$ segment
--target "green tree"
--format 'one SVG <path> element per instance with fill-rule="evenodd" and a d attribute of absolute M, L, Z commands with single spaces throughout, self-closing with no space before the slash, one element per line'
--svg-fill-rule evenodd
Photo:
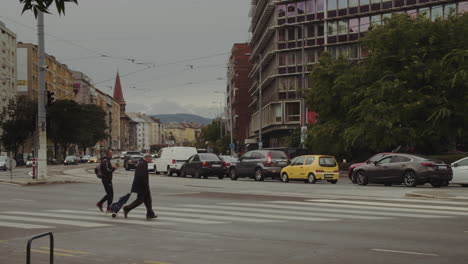
<path fill-rule="evenodd" d="M 50 13 L 50 8 L 55 4 L 57 10 L 59 14 L 65 14 L 65 4 L 71 2 L 77 4 L 78 4 L 78 0 L 19 0 L 22 5 L 23 3 L 23 13 L 28 10 L 32 10 L 36 17 L 37 17 L 39 11 L 46 13 Z"/>
<path fill-rule="evenodd" d="M 221 136 L 221 123 L 219 119 L 215 119 L 213 122 L 203 128 L 201 132 L 200 137 L 196 145 L 199 148 L 205 148 L 212 147 L 214 152 L 219 154 L 224 153 L 229 149 L 230 137 L 228 136 Z"/>
<path fill-rule="evenodd" d="M 14 153 L 14 157 L 17 157 L 17 153 L 20 147 L 24 146 L 25 141 L 33 136 L 35 128 L 37 111 L 37 102 L 26 96 L 21 96 L 14 100 L 10 100 L 8 106 L 3 109 L 0 114 L 0 125 L 3 132 L 0 139 L 5 149 Z"/>
<path fill-rule="evenodd" d="M 99 107 L 90 103 L 89 105 L 82 105 L 82 116 L 81 114 L 82 121 L 82 125 L 76 142 L 82 149 L 86 151 L 86 148 L 90 148 L 96 145 L 97 142 L 101 140 L 105 139 L 109 136 L 105 132 L 107 128 L 105 120 L 106 113 Z"/>

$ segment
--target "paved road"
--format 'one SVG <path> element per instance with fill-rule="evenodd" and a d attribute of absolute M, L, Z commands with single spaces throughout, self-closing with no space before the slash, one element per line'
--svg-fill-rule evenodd
<path fill-rule="evenodd" d="M 466 242 L 468 238 L 468 209 L 464 202 L 404 198 L 408 187 L 356 186 L 343 179 L 336 185 L 325 183 L 316 184 L 268 182 L 238 181 L 211 179 L 199 179 L 158 176 L 151 177 L 154 206 L 159 216 L 158 220 L 148 221 L 144 219 L 145 213 L 143 207 L 131 212 L 128 219 L 120 217 L 114 219 L 98 211 L 94 204 L 101 197 L 103 191 L 94 175 L 89 173 L 93 166 L 78 166 L 59 172 L 71 179 L 78 179 L 84 183 L 28 186 L 0 185 L 2 196 L 0 211 L 0 263 L 25 263 L 25 249 L 28 238 L 35 234 L 51 231 L 55 234 L 55 263 L 171 263 L 175 264 L 208 263 L 361 263 L 464 263 L 468 257 Z M 119 170 L 115 177 L 115 187 L 116 197 L 128 192 L 133 173 Z M 33 263 L 47 263 L 48 244 L 45 239 L 33 242 Z"/>

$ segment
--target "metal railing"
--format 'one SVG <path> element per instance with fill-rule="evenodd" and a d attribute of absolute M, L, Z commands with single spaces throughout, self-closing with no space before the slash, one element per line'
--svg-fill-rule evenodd
<path fill-rule="evenodd" d="M 30 264 L 31 262 L 31 245 L 33 240 L 47 236 L 49 236 L 50 246 L 49 245 L 50 251 L 50 264 L 53 264 L 54 262 L 54 237 L 52 233 L 53 232 L 50 232 L 41 234 L 35 236 L 30 239 L 29 240 L 27 244 L 27 257 L 26 264 Z"/>

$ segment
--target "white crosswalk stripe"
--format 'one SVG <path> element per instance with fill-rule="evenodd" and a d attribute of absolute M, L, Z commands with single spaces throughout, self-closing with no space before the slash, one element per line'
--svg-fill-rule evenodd
<path fill-rule="evenodd" d="M 55 227 L 47 226 L 38 225 L 30 224 L 26 224 L 15 222 L 6 222 L 0 221 L 0 226 L 5 227 L 17 228 L 24 229 L 50 229 Z"/>
<path fill-rule="evenodd" d="M 428 209 L 452 210 L 455 211 L 467 211 L 468 213 L 468 208 L 448 206 L 425 205 L 398 203 L 391 202 L 393 203 L 375 202 L 360 201 L 338 200 L 332 200 L 320 199 L 322 200 L 317 200 L 314 202 L 323 203 L 327 203 L 348 204 L 362 205 L 381 206 L 392 207 L 407 208 Z"/>
<path fill-rule="evenodd" d="M 47 218 L 37 218 L 39 217 L 30 218 L 23 216 L 4 215 L 0 215 L 0 219 L 7 220 L 23 221 L 28 222 L 40 223 L 55 224 L 72 226 L 85 227 L 104 227 L 109 226 L 108 224 L 104 224 L 91 222 L 81 221 L 73 221 L 65 220 L 53 219 L 49 217 Z"/>

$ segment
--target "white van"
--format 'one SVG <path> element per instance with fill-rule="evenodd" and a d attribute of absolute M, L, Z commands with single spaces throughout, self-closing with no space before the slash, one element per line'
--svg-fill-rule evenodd
<path fill-rule="evenodd" d="M 152 161 L 156 164 L 155 169 L 155 173 L 162 172 L 166 173 L 166 175 L 170 176 L 175 172 L 179 177 L 181 167 L 191 156 L 197 154 L 196 148 L 192 147 L 168 147 L 160 150 L 157 158 Z"/>

